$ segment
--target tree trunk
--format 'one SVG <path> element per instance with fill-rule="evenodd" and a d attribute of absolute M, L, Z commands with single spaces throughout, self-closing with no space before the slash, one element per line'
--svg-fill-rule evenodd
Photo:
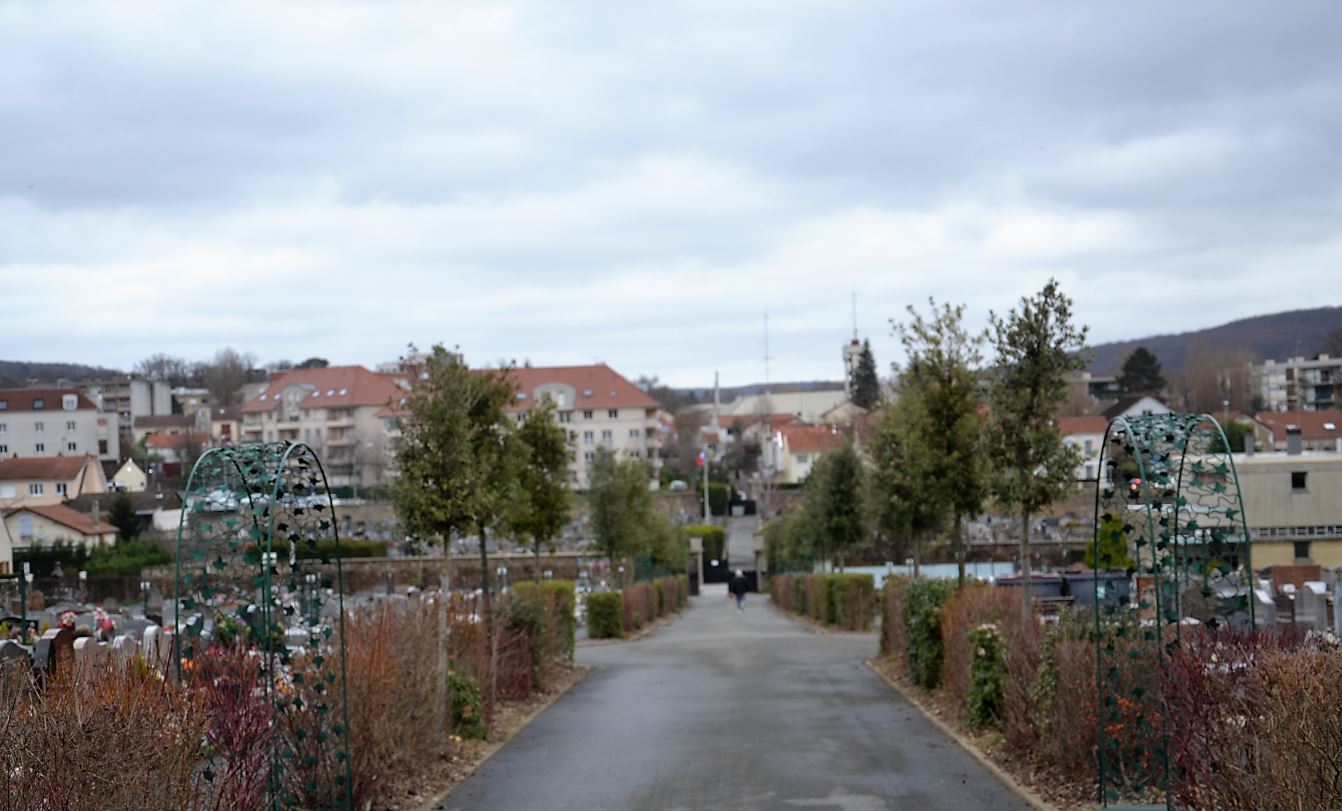
<path fill-rule="evenodd" d="M 540 583 L 542 578 L 541 567 L 541 545 L 539 540 L 535 540 L 534 563 L 533 571 L 535 583 Z"/>
<path fill-rule="evenodd" d="M 496 649 L 492 608 L 491 585 L 487 553 L 487 531 L 483 525 L 478 525 L 479 547 L 481 572 L 482 616 L 485 632 L 488 660 L 490 664 L 490 679 L 488 700 L 489 716 L 491 719 L 496 695 L 496 678 L 495 655 Z"/>
<path fill-rule="evenodd" d="M 916 580 L 920 578 L 920 563 L 921 537 L 921 533 L 914 533 L 912 538 L 913 548 L 913 578 Z"/>
<path fill-rule="evenodd" d="M 1030 513 L 1023 509 L 1021 516 L 1021 538 L 1020 547 L 1022 603 L 1023 617 L 1025 627 L 1029 627 L 1032 619 L 1031 604 L 1031 570 L 1029 528 Z"/>
<path fill-rule="evenodd" d="M 443 554 L 439 574 L 437 658 L 438 674 L 435 690 L 436 729 L 440 730 L 445 738 L 450 732 L 450 718 L 448 708 L 447 674 L 448 664 L 448 638 L 449 634 L 448 617 L 448 602 L 450 598 L 450 534 L 443 541 Z"/>
<path fill-rule="evenodd" d="M 953 539 L 957 566 L 958 588 L 964 588 L 966 579 L 966 559 L 962 518 L 958 513 L 954 516 Z"/>

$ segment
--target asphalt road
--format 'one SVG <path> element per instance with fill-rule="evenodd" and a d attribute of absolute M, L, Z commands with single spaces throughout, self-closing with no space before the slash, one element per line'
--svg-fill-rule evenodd
<path fill-rule="evenodd" d="M 820 635 L 772 611 L 754 594 L 745 613 L 738 613 L 723 593 L 696 598 L 685 616 L 639 641 L 580 649 L 577 658 L 595 672 L 534 721 L 449 796 L 441 809 L 778 809 L 809 808 L 875 811 L 882 809 L 1022 809 L 1028 807 L 865 667 L 862 661 L 877 650 L 875 635 Z"/>

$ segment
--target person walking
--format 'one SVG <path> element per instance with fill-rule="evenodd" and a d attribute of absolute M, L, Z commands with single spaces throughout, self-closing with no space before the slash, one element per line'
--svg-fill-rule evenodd
<path fill-rule="evenodd" d="M 737 569 L 734 574 L 730 582 L 729 589 L 729 593 L 735 597 L 737 609 L 743 613 L 747 588 L 747 583 L 743 570 Z"/>

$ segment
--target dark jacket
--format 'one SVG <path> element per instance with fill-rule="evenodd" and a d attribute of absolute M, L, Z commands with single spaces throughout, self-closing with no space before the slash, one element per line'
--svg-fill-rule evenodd
<path fill-rule="evenodd" d="M 747 579 L 742 575 L 733 575 L 729 587 L 730 593 L 736 596 L 744 596 L 747 592 Z"/>

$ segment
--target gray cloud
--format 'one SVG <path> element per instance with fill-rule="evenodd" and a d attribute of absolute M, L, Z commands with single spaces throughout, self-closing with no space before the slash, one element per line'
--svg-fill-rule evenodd
<path fill-rule="evenodd" d="M 511 357 L 549 364 L 603 358 L 631 376 L 645 371 L 680 384 L 704 384 L 718 368 L 731 383 L 763 376 L 762 312 L 771 311 L 773 378 L 838 377 L 840 344 L 850 331 L 849 291 L 860 290 L 860 325 L 885 363 L 897 352 L 887 321 L 928 296 L 965 303 L 977 324 L 1056 274 L 1099 340 L 1194 328 L 1263 311 L 1337 302 L 1342 212 L 1342 59 L 1335 48 L 1342 8 L 1326 1 L 1270 6 L 1255 3 L 691 2 L 657 4 L 315 3 L 0 5 L 0 276 L 10 314 L 0 328 L 0 356 L 123 365 L 159 350 L 203 358 L 227 343 L 272 358 L 317 355 L 370 364 L 397 356 L 407 342 L 459 344 L 474 361 Z"/>

